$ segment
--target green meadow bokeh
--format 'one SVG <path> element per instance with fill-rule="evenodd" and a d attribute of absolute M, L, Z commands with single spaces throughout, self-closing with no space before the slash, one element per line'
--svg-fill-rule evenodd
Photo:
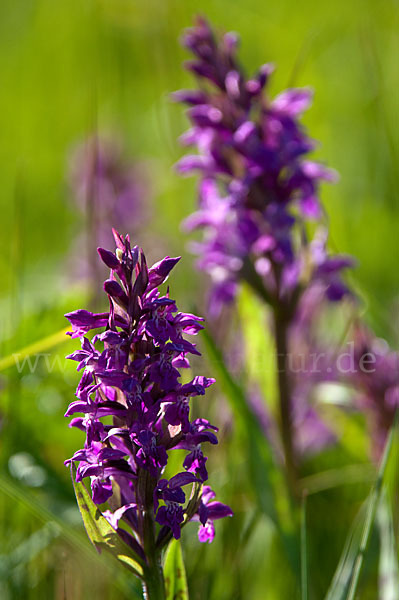
<path fill-rule="evenodd" d="M 90 549 L 80 522 L 68 471 L 62 463 L 82 444 L 81 432 L 69 429 L 63 415 L 78 381 L 74 364 L 68 365 L 62 357 L 78 345 L 60 336 L 57 344 L 45 342 L 38 362 L 6 364 L 1 360 L 66 328 L 64 313 L 88 305 L 88 290 L 70 276 L 68 259 L 77 234 L 85 225 L 74 207 L 67 181 L 69 159 L 75 145 L 94 132 L 116 134 L 122 139 L 129 159 L 148 164 L 151 187 L 150 218 L 134 241 L 143 245 L 151 263 L 166 254 L 184 257 L 170 282 L 172 294 L 182 310 L 204 305 L 204 276 L 193 274 L 193 259 L 179 225 L 196 204 L 195 180 L 178 177 L 173 167 L 183 152 L 177 138 L 188 128 L 183 108 L 170 102 L 170 92 L 193 84 L 181 65 L 188 56 L 177 40 L 199 12 L 220 29 L 240 32 L 242 63 L 250 74 L 266 61 L 277 64 L 271 87 L 273 94 L 290 85 L 311 86 L 316 91 L 313 106 L 303 119 L 312 137 L 321 142 L 315 156 L 340 172 L 340 183 L 322 188 L 322 198 L 329 216 L 332 249 L 354 255 L 359 262 L 350 279 L 361 299 L 366 319 L 378 334 L 397 348 L 399 340 L 399 117 L 399 3 L 395 0 L 311 1 L 218 0 L 197 2 L 177 0 L 2 0 L 0 7 L 0 366 L 0 514 L 0 598 L 5 600 L 55 598 L 104 599 L 140 597 L 136 583 Z M 185 531 L 183 548 L 192 599 L 279 600 L 300 598 L 296 576 L 269 519 L 257 508 L 255 488 L 247 476 L 245 438 L 239 414 L 232 418 L 228 402 L 218 388 L 201 405 L 201 412 L 221 425 L 220 445 L 209 458 L 210 477 L 221 499 L 234 507 L 235 518 L 217 526 L 217 538 L 212 546 L 198 544 L 195 524 Z M 344 434 L 338 447 L 309 462 L 303 475 L 362 463 L 366 474 L 354 481 L 344 475 L 340 485 L 309 495 L 309 578 L 314 600 L 324 597 L 341 553 L 349 526 L 371 486 L 363 418 L 334 415 Z M 378 541 L 374 541 L 367 558 L 361 598 L 376 599 Z M 250 318 L 261 311 L 254 300 L 243 297 L 241 310 L 248 318 L 255 346 L 273 352 L 263 340 L 256 339 L 257 326 Z M 204 357 L 195 364 L 197 372 L 212 375 L 212 361 L 201 338 Z"/>

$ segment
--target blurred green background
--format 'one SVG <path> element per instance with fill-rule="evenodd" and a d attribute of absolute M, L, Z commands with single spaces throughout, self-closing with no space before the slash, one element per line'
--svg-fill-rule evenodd
<path fill-rule="evenodd" d="M 238 31 L 241 37 L 241 60 L 250 74 L 263 62 L 276 62 L 272 92 L 291 85 L 311 85 L 315 90 L 314 105 L 304 119 L 312 137 L 322 142 L 316 156 L 340 172 L 340 184 L 323 188 L 323 200 L 329 213 L 333 249 L 355 255 L 360 262 L 351 279 L 362 297 L 367 317 L 376 332 L 394 345 L 398 343 L 399 235 L 399 96 L 399 2 L 395 0 L 338 0 L 334 2 L 241 0 L 237 1 L 121 0 L 2 0 L 0 8 L 0 214 L 0 357 L 5 357 L 66 327 L 63 313 L 87 305 L 87 292 L 68 277 L 66 260 L 83 219 L 73 208 L 66 180 L 70 150 L 94 131 L 119 134 L 125 143 L 127 157 L 148 161 L 153 199 L 150 221 L 134 241 L 143 245 L 151 263 L 165 254 L 184 256 L 172 280 L 172 293 L 183 310 L 203 304 L 201 276 L 192 277 L 193 259 L 186 249 L 187 238 L 180 232 L 180 222 L 195 206 L 195 181 L 178 177 L 172 167 L 182 153 L 177 138 L 188 127 L 183 109 L 170 102 L 169 92 L 193 85 L 181 65 L 186 56 L 177 39 L 199 11 L 218 28 Z M 77 344 L 68 342 L 54 348 L 50 339 L 49 362 L 40 359 L 36 369 L 10 367 L 0 372 L 0 598 L 135 598 L 135 583 L 108 567 L 90 550 L 80 523 L 67 470 L 62 464 L 81 444 L 81 433 L 69 429 L 62 415 L 73 396 L 77 378 L 73 365 L 66 365 L 62 357 Z M 192 598 L 268 600 L 297 597 L 296 584 L 267 518 L 258 515 L 246 473 L 245 453 L 223 397 L 217 391 L 201 407 L 222 426 L 220 452 L 210 455 L 210 473 L 220 498 L 233 506 L 236 518 L 217 527 L 217 540 L 209 548 L 197 544 L 195 526 L 184 534 L 184 549 Z M 349 523 L 370 487 L 367 478 L 362 482 L 315 494 L 309 500 L 315 534 L 309 541 L 309 565 L 316 600 L 325 593 L 341 551 Z M 325 455 L 308 472 L 367 459 L 361 428 L 351 424 L 350 439 L 332 455 Z M 370 581 L 364 588 L 362 599 L 375 598 L 375 573 L 370 565 Z M 210 375 L 206 357 L 196 369 Z M 325 545 L 328 530 L 334 531 L 334 539 Z"/>

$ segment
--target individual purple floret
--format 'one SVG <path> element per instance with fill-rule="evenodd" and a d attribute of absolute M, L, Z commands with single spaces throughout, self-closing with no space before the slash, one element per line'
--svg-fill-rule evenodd
<path fill-rule="evenodd" d="M 303 255 L 303 247 L 308 247 L 304 224 L 308 220 L 317 219 L 323 214 L 318 195 L 319 182 L 336 180 L 336 174 L 319 163 L 309 160 L 308 155 L 315 147 L 298 119 L 311 103 L 313 93 L 308 89 L 288 89 L 273 99 L 268 96 L 267 87 L 273 68 L 270 64 L 263 65 L 251 80 L 246 77 L 236 58 L 237 40 L 236 34 L 228 33 L 218 40 L 205 20 L 199 18 L 195 27 L 186 32 L 182 42 L 194 55 L 195 59 L 186 63 L 187 68 L 195 74 L 201 88 L 197 91 L 181 91 L 174 94 L 174 98 L 189 105 L 188 116 L 193 126 L 183 137 L 183 144 L 197 146 L 198 154 L 186 156 L 177 165 L 182 174 L 200 172 L 199 210 L 185 220 L 186 230 L 200 229 L 204 231 L 203 241 L 193 244 L 194 251 L 199 255 L 198 266 L 210 274 L 212 281 L 210 311 L 216 316 L 224 303 L 234 300 L 239 280 L 246 280 L 256 287 L 262 286 L 270 302 L 288 301 L 296 297 L 298 286 L 310 277 L 324 281 L 329 300 L 339 300 L 348 291 L 340 277 L 341 271 L 352 264 L 346 257 L 314 256 L 314 263 Z"/>
<path fill-rule="evenodd" d="M 215 494 L 209 486 L 204 486 L 198 514 L 193 517 L 200 522 L 199 537 L 200 542 L 206 542 L 210 543 L 214 540 L 215 532 L 213 521 L 227 516 L 231 516 L 231 510 L 225 505 L 214 500 Z"/>
<path fill-rule="evenodd" d="M 203 328 L 199 316 L 179 312 L 168 291 L 163 295 L 158 288 L 167 278 L 179 259 L 167 257 L 148 269 L 143 251 L 136 246 L 131 248 L 128 236 L 123 238 L 115 231 L 116 253 L 99 248 L 99 255 L 110 271 L 110 276 L 103 285 L 109 299 L 109 312 L 99 313 L 77 310 L 66 315 L 72 326 L 70 335 L 81 339 L 82 349 L 74 352 L 67 358 L 77 361 L 82 377 L 76 392 L 77 399 L 70 404 L 65 416 L 73 418 L 71 424 L 86 432 L 86 444 L 65 463 L 77 463 L 76 482 L 90 476 L 92 498 L 112 525 L 137 553 L 146 556 L 149 513 L 153 529 L 159 523 L 156 542 L 160 549 L 172 535 L 178 540 L 183 524 L 197 516 L 201 523 L 199 537 L 201 541 L 210 540 L 211 534 L 204 536 L 203 527 L 212 532 L 212 519 L 233 515 L 231 509 L 219 503 L 213 503 L 204 511 L 210 489 L 202 486 L 208 477 L 202 447 L 204 443 L 217 444 L 216 428 L 204 419 L 190 420 L 190 403 L 193 398 L 204 395 L 207 388 L 214 383 L 214 379 L 198 376 L 188 383 L 180 383 L 180 367 L 189 367 L 189 354 L 200 354 L 194 344 L 184 334 L 195 335 Z M 165 473 L 170 454 L 176 449 L 186 450 L 181 471 L 170 478 Z M 121 519 L 130 527 L 131 535 L 117 525 Z M 94 328 L 96 334 L 90 339 L 86 336 Z M 107 501 L 111 501 L 107 509 L 101 506 Z"/>

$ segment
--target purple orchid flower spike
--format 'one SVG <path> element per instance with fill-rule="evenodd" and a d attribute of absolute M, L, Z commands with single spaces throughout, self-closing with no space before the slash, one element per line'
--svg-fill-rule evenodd
<path fill-rule="evenodd" d="M 307 220 L 318 220 L 323 213 L 318 194 L 321 181 L 336 181 L 336 174 L 321 164 L 311 160 L 306 156 L 316 147 L 298 120 L 312 102 L 312 92 L 306 88 L 286 90 L 272 100 L 267 93 L 267 85 L 274 67 L 265 64 L 252 79 L 247 78 L 237 58 L 237 35 L 230 33 L 217 37 L 204 19 L 199 18 L 195 27 L 187 31 L 182 42 L 196 57 L 185 65 L 198 79 L 202 91 L 182 91 L 174 94 L 174 100 L 190 105 L 187 113 L 193 127 L 183 138 L 183 144 L 197 146 L 198 154 L 184 157 L 176 166 L 183 175 L 198 172 L 200 176 L 198 211 L 186 219 L 184 226 L 187 230 L 200 229 L 204 231 L 204 240 L 192 247 L 199 256 L 198 266 L 212 277 L 210 312 L 216 316 L 224 304 L 234 300 L 240 280 L 247 280 L 259 290 L 261 284 L 269 301 L 279 302 L 282 296 L 295 298 L 299 282 L 309 276 L 309 264 L 298 254 L 296 225 L 302 227 Z M 339 300 L 347 291 L 339 276 L 340 271 L 351 263 L 339 264 L 333 257 L 328 265 L 313 265 L 310 277 L 334 280 L 325 292 L 330 300 Z"/>
<path fill-rule="evenodd" d="M 152 195 L 148 164 L 129 159 L 125 155 L 124 145 L 117 135 L 93 134 L 76 146 L 70 157 L 68 175 L 68 180 L 72 199 L 77 209 L 86 218 L 87 230 L 80 233 L 75 241 L 74 248 L 79 247 L 79 256 L 73 255 L 72 267 L 75 277 L 91 281 L 94 287 L 97 283 L 100 275 L 101 264 L 96 262 L 95 253 L 97 246 L 109 246 L 113 242 L 109 222 L 114 223 L 117 228 L 125 228 L 137 234 L 148 220 Z"/>
<path fill-rule="evenodd" d="M 125 159 L 123 146 L 116 136 L 93 135 L 76 147 L 70 161 L 69 181 L 75 202 L 80 211 L 85 213 L 89 210 L 95 210 L 96 239 L 100 243 L 109 243 L 112 239 L 108 223 L 111 219 L 117 226 L 135 223 L 136 227 L 142 224 L 145 217 L 145 205 L 148 201 L 149 195 L 149 184 L 146 178 L 145 167 Z"/>
<path fill-rule="evenodd" d="M 77 310 L 66 315 L 72 326 L 71 337 L 81 337 L 82 349 L 74 352 L 68 358 L 77 361 L 82 377 L 77 390 L 77 399 L 70 404 L 65 416 L 73 416 L 71 425 L 86 432 L 85 448 L 77 451 L 65 464 L 77 463 L 76 482 L 90 478 L 93 501 L 118 534 L 144 562 L 148 569 L 170 538 L 180 538 L 181 528 L 198 514 L 204 515 L 206 500 L 203 484 L 208 478 L 202 444 L 217 444 L 216 428 L 204 419 L 190 420 L 190 405 L 197 396 L 202 396 L 215 379 L 196 376 L 189 383 L 180 384 L 180 367 L 190 367 L 189 354 L 199 354 L 195 344 L 185 338 L 185 334 L 196 335 L 203 327 L 200 318 L 188 313 L 179 312 L 174 301 L 157 288 L 166 280 L 179 259 L 167 257 L 148 269 L 143 251 L 137 247 L 131 247 L 129 237 L 122 237 L 115 231 L 116 253 L 99 248 L 99 256 L 110 269 L 110 275 L 103 286 L 111 304 L 108 312 L 99 313 Z M 170 454 L 175 449 L 186 450 L 182 471 L 167 480 L 164 475 Z M 225 506 L 224 514 L 214 512 L 214 503 L 208 507 L 207 517 L 202 516 L 203 525 L 211 531 L 213 519 L 232 515 L 232 511 Z M 199 541 L 211 541 L 211 535 L 205 536 L 200 530 Z M 91 341 L 87 336 L 93 329 L 95 334 Z M 120 527 L 122 520 L 128 529 Z M 84 417 L 74 417 L 79 412 Z"/>
<path fill-rule="evenodd" d="M 290 88 L 273 98 L 268 89 L 273 66 L 266 63 L 252 78 L 246 75 L 237 56 L 237 35 L 232 33 L 217 35 L 204 18 L 199 18 L 183 38 L 183 44 L 195 58 L 186 63 L 186 68 L 195 76 L 199 89 L 175 92 L 174 99 L 187 105 L 191 128 L 182 138 L 182 144 L 195 147 L 196 153 L 184 156 L 176 167 L 183 176 L 196 173 L 199 177 L 197 210 L 184 221 L 183 226 L 187 231 L 200 230 L 204 235 L 191 247 L 198 256 L 197 267 L 208 273 L 211 280 L 209 315 L 217 318 L 225 305 L 234 302 L 243 281 L 272 309 L 279 377 L 280 431 L 289 483 L 292 489 L 296 488 L 298 455 L 310 448 L 322 448 L 333 440 L 333 436 L 306 401 L 305 387 L 291 371 L 288 356 L 295 351 L 291 333 L 307 299 L 306 291 L 316 288 L 322 291 L 321 302 L 339 302 L 352 295 L 343 278 L 343 272 L 354 263 L 349 257 L 330 255 L 327 248 L 327 234 L 324 225 L 324 212 L 319 195 L 321 182 L 335 182 L 337 174 L 309 157 L 316 145 L 308 135 L 301 121 L 302 114 L 311 106 L 313 95 L 309 88 Z"/>

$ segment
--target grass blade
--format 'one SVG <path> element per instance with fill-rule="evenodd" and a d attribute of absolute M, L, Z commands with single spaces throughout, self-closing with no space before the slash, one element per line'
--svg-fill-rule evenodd
<path fill-rule="evenodd" d="M 386 443 L 377 478 L 366 502 L 364 510 L 367 511 L 364 518 L 359 517 L 359 519 L 351 531 L 331 586 L 326 596 L 326 600 L 354 600 L 358 585 L 365 555 L 376 515 L 379 501 L 389 458 L 396 426 L 396 418 L 395 423 L 392 427 Z"/>
<path fill-rule="evenodd" d="M 379 575 L 379 596 L 380 600 L 399 600 L 399 574 L 397 550 L 394 531 L 392 514 L 386 494 L 383 494 L 379 504 L 377 516 L 380 538 L 380 552 Z"/>
<path fill-rule="evenodd" d="M 308 583 L 307 560 L 307 528 L 306 519 L 307 499 L 307 495 L 304 493 L 303 497 L 301 509 L 301 600 L 308 600 Z"/>
<path fill-rule="evenodd" d="M 16 365 L 17 361 L 20 363 L 30 356 L 41 353 L 45 350 L 50 349 L 63 342 L 67 342 L 70 338 L 66 337 L 66 333 L 71 328 L 64 328 L 58 332 L 35 342 L 1 359 L 0 360 L 0 372 Z"/>
<path fill-rule="evenodd" d="M 165 556 L 164 565 L 164 573 L 166 593 L 166 600 L 189 600 L 187 581 L 180 541 L 173 538 L 168 546 Z"/>
<path fill-rule="evenodd" d="M 366 504 L 363 504 L 352 525 L 347 538 L 336 570 L 331 584 L 326 596 L 325 600 L 344 600 L 346 595 L 353 571 L 353 567 L 357 554 L 360 543 L 362 528 L 365 516 Z"/>

